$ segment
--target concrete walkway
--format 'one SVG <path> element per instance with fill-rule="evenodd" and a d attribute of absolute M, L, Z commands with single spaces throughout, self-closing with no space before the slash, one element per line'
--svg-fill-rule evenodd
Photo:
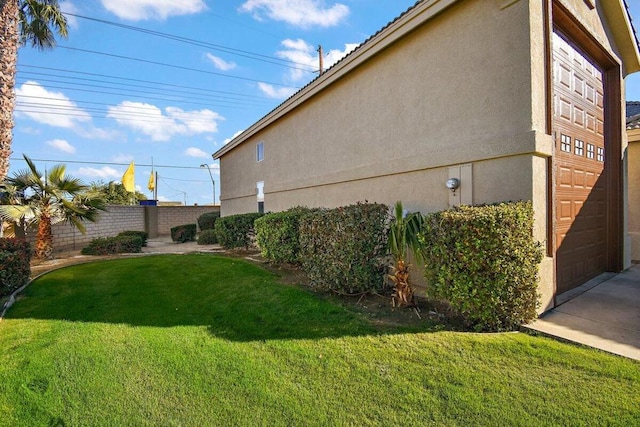
<path fill-rule="evenodd" d="M 583 293 L 553 309 L 528 326 L 528 328 L 553 336 L 590 346 L 640 361 L 640 264 L 635 266 L 594 286 L 587 285 L 588 290 Z"/>
<path fill-rule="evenodd" d="M 216 244 L 212 245 L 198 245 L 195 241 L 182 243 L 173 242 L 169 236 L 162 236 L 155 238 L 151 238 L 147 240 L 147 246 L 142 248 L 142 253 L 153 254 L 165 253 L 172 254 L 182 254 L 192 252 L 224 252 L 220 245 Z"/>

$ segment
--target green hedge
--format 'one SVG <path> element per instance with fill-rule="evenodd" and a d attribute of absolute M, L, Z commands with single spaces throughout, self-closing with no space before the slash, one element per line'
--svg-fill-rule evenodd
<path fill-rule="evenodd" d="M 199 216 L 197 220 L 197 223 L 200 230 L 201 231 L 214 229 L 216 220 L 221 217 L 219 212 L 209 212 L 211 213 L 206 213 Z"/>
<path fill-rule="evenodd" d="M 181 225 L 171 228 L 170 232 L 172 241 L 182 243 L 196 240 L 196 224 L 184 224 L 186 225 Z"/>
<path fill-rule="evenodd" d="M 216 222 L 214 230 L 218 241 L 224 248 L 229 249 L 243 247 L 247 249 L 253 244 L 254 234 L 254 222 L 264 214 L 256 213 L 247 213 L 228 216 L 219 218 Z"/>
<path fill-rule="evenodd" d="M 283 212 L 270 213 L 256 220 L 255 224 L 256 242 L 261 251 L 262 256 L 276 262 L 299 263 L 300 240 L 299 235 L 299 224 L 302 217 L 309 214 L 312 210 L 305 207 L 295 207 Z"/>
<path fill-rule="evenodd" d="M 534 319 L 539 302 L 539 296 L 537 292 L 538 268 L 543 256 L 540 244 L 533 239 L 533 210 L 530 202 L 518 202 L 474 207 L 464 206 L 426 216 L 422 233 L 420 237 L 426 261 L 425 273 L 428 284 L 428 296 L 446 300 L 452 308 L 465 319 L 468 325 L 479 331 L 494 331 L 511 330 Z"/>
<path fill-rule="evenodd" d="M 200 245 L 207 245 L 219 243 L 218 242 L 216 235 L 215 230 L 211 229 L 207 229 L 202 231 L 201 231 L 197 239 L 197 244 Z"/>
<path fill-rule="evenodd" d="M 114 237 L 96 238 L 91 241 L 88 246 L 82 248 L 81 253 L 85 255 L 108 255 L 124 253 L 140 253 L 144 242 L 142 238 L 138 235 L 119 235 Z"/>
<path fill-rule="evenodd" d="M 388 223 L 390 218 L 387 205 L 366 203 L 367 202 L 329 210 L 318 210 L 311 212 L 300 219 L 300 257 L 303 269 L 308 275 L 313 285 L 326 290 L 330 290 L 342 294 L 359 294 L 378 291 L 384 287 L 384 274 Z"/>
<path fill-rule="evenodd" d="M 9 295 L 22 286 L 28 283 L 30 272 L 30 266 L 31 252 L 30 245 L 25 241 L 12 238 L 0 238 L 0 298 Z"/>
<path fill-rule="evenodd" d="M 143 241 L 143 246 L 147 246 L 148 233 L 141 231 L 128 230 L 126 231 L 121 232 L 116 236 L 136 236 L 140 237 Z"/>

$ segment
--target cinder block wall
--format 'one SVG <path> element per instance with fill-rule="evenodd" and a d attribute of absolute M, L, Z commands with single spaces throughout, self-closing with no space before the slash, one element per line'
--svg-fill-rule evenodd
<path fill-rule="evenodd" d="M 107 211 L 100 213 L 98 221 L 94 223 L 85 222 L 86 234 L 83 234 L 70 224 L 57 224 L 53 226 L 54 246 L 55 252 L 78 250 L 84 247 L 94 238 L 114 236 L 121 232 L 126 230 L 145 231 L 145 223 L 144 206 L 125 206 L 113 205 L 108 207 Z M 218 211 L 220 207 L 202 206 L 160 206 L 158 210 L 158 231 L 160 235 L 169 235 L 172 227 L 184 224 L 197 223 L 197 218 L 204 213 Z M 34 244 L 37 230 L 28 230 L 27 241 Z"/>
<path fill-rule="evenodd" d="M 213 207 L 211 206 L 158 206 L 158 235 L 170 235 L 170 229 L 178 225 L 191 224 L 197 224 L 197 218 L 204 213 L 215 212 L 220 212 L 220 206 Z"/>

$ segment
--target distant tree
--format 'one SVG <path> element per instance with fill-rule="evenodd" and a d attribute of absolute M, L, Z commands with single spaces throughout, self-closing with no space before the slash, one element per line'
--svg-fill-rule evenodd
<path fill-rule="evenodd" d="M 140 200 L 147 200 L 147 197 L 142 193 L 136 191 L 133 196 L 125 189 L 123 184 L 112 181 L 106 183 L 100 182 L 92 182 L 90 186 L 93 191 L 102 193 L 106 204 L 111 205 L 130 205 L 132 201 L 136 203 Z"/>
<path fill-rule="evenodd" d="M 101 193 L 93 191 L 76 178 L 66 176 L 66 165 L 56 165 L 44 176 L 27 156 L 23 156 L 29 168 L 18 172 L 12 178 L 6 178 L 2 185 L 4 197 L 2 199 L 5 204 L 0 205 L 0 219 L 26 225 L 37 224 L 38 228 L 35 249 L 35 257 L 42 259 L 51 259 L 53 252 L 53 242 L 52 225 L 61 222 L 69 222 L 84 234 L 85 230 L 84 221 L 95 222 L 100 211 L 105 209 L 105 204 Z"/>
<path fill-rule="evenodd" d="M 17 57 L 18 47 L 28 43 L 33 47 L 40 49 L 47 49 L 55 47 L 55 33 L 63 37 L 67 37 L 67 22 L 59 7 L 58 0 L 0 0 L 0 182 L 4 179 L 8 173 L 11 150 L 13 119 L 13 113 L 15 105 L 15 78 L 17 66 Z"/>

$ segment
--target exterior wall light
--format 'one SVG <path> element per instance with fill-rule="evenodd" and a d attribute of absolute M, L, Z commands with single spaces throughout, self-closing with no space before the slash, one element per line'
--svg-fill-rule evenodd
<path fill-rule="evenodd" d="M 446 183 L 447 188 L 454 192 L 459 188 L 460 184 L 460 180 L 457 178 L 450 178 Z"/>

